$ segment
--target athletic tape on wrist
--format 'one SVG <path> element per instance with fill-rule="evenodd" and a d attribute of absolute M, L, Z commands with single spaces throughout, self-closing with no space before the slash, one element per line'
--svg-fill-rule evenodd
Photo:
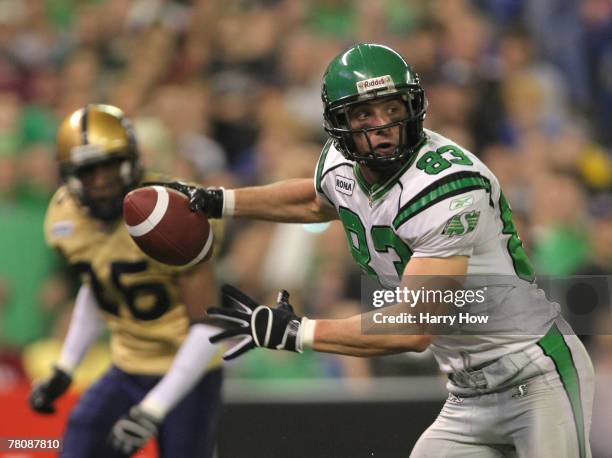
<path fill-rule="evenodd" d="M 235 207 L 235 190 L 226 190 L 222 188 L 223 194 L 223 198 L 222 217 L 230 217 L 234 215 Z"/>
<path fill-rule="evenodd" d="M 304 317 L 301 321 L 299 344 L 298 346 L 300 351 L 301 351 L 307 348 L 312 348 L 314 341 L 315 332 L 316 324 L 316 320 L 312 320 Z"/>

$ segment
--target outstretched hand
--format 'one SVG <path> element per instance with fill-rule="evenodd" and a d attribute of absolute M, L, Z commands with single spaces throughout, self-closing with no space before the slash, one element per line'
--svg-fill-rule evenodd
<path fill-rule="evenodd" d="M 292 306 L 288 303 L 289 293 L 283 289 L 279 294 L 277 307 L 269 307 L 265 305 L 261 305 L 235 287 L 225 284 L 222 288 L 223 303 L 222 307 L 210 308 L 206 313 L 211 317 L 229 322 L 230 327 L 210 338 L 210 343 L 217 343 L 224 340 L 238 337 L 242 337 L 241 341 L 228 350 L 223 357 L 226 361 L 233 359 L 256 347 L 302 352 L 300 340 L 300 329 L 302 319 L 295 314 Z"/>
<path fill-rule="evenodd" d="M 187 184 L 179 181 L 169 182 L 145 182 L 141 186 L 164 186 L 175 190 L 185 195 L 189 200 L 189 208 L 195 212 L 199 211 L 205 213 L 208 217 L 215 218 L 221 218 L 223 211 L 224 191 L 220 188 L 206 188 Z"/>

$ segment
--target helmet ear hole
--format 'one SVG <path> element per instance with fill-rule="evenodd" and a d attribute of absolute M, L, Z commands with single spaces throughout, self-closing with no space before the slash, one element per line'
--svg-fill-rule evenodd
<path fill-rule="evenodd" d="M 348 134 L 344 133 L 340 135 L 342 142 L 341 148 L 345 148 L 349 150 L 349 151 L 353 151 L 357 148 L 352 134 Z M 363 135 L 366 137 L 366 141 L 368 141 L 367 138 L 367 134 L 362 132 L 356 135 Z"/>
<path fill-rule="evenodd" d="M 133 168 L 132 163 L 128 160 L 123 160 L 120 165 L 119 173 L 122 181 L 125 186 L 129 186 L 133 185 Z"/>
<path fill-rule="evenodd" d="M 332 121 L 332 125 L 344 129 L 350 129 L 350 121 L 348 113 L 348 110 L 346 106 L 341 106 L 331 112 Z"/>
<path fill-rule="evenodd" d="M 70 175 L 66 181 L 69 191 L 80 198 L 83 194 L 83 185 L 80 179 L 73 175 Z"/>

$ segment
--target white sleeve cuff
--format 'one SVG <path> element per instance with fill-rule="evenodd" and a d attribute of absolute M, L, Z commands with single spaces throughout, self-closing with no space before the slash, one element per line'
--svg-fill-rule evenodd
<path fill-rule="evenodd" d="M 222 217 L 232 217 L 235 212 L 235 190 L 226 190 L 222 188 L 223 192 L 223 200 Z"/>
<path fill-rule="evenodd" d="M 316 320 L 312 320 L 305 317 L 301 319 L 300 335 L 299 333 L 298 349 L 300 352 L 307 348 L 312 348 L 314 341 L 315 332 L 316 324 Z"/>

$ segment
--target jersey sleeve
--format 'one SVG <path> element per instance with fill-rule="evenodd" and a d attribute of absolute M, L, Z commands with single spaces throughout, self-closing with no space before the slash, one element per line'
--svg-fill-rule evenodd
<path fill-rule="evenodd" d="M 74 205 L 72 201 L 72 197 L 63 185 L 56 192 L 50 201 L 45 217 L 44 226 L 44 234 L 45 240 L 48 246 L 56 249 L 61 252 L 63 241 L 75 232 Z"/>
<path fill-rule="evenodd" d="M 333 161 L 332 141 L 331 139 L 326 142 L 323 148 L 315 169 L 314 183 L 317 196 L 321 202 L 334 209 L 335 207 L 331 198 L 333 194 L 331 190 L 329 189 L 325 179 L 326 172 L 329 168 L 329 164 Z"/>
<path fill-rule="evenodd" d="M 453 195 L 419 211 L 410 216 L 410 207 L 403 206 L 404 213 L 402 218 L 402 210 L 395 221 L 397 234 L 407 242 L 413 252 L 412 257 L 434 257 L 471 256 L 477 242 L 482 236 L 490 211 L 490 202 L 489 193 L 484 189 L 477 189 Z M 416 211 L 414 205 L 411 210 Z"/>

